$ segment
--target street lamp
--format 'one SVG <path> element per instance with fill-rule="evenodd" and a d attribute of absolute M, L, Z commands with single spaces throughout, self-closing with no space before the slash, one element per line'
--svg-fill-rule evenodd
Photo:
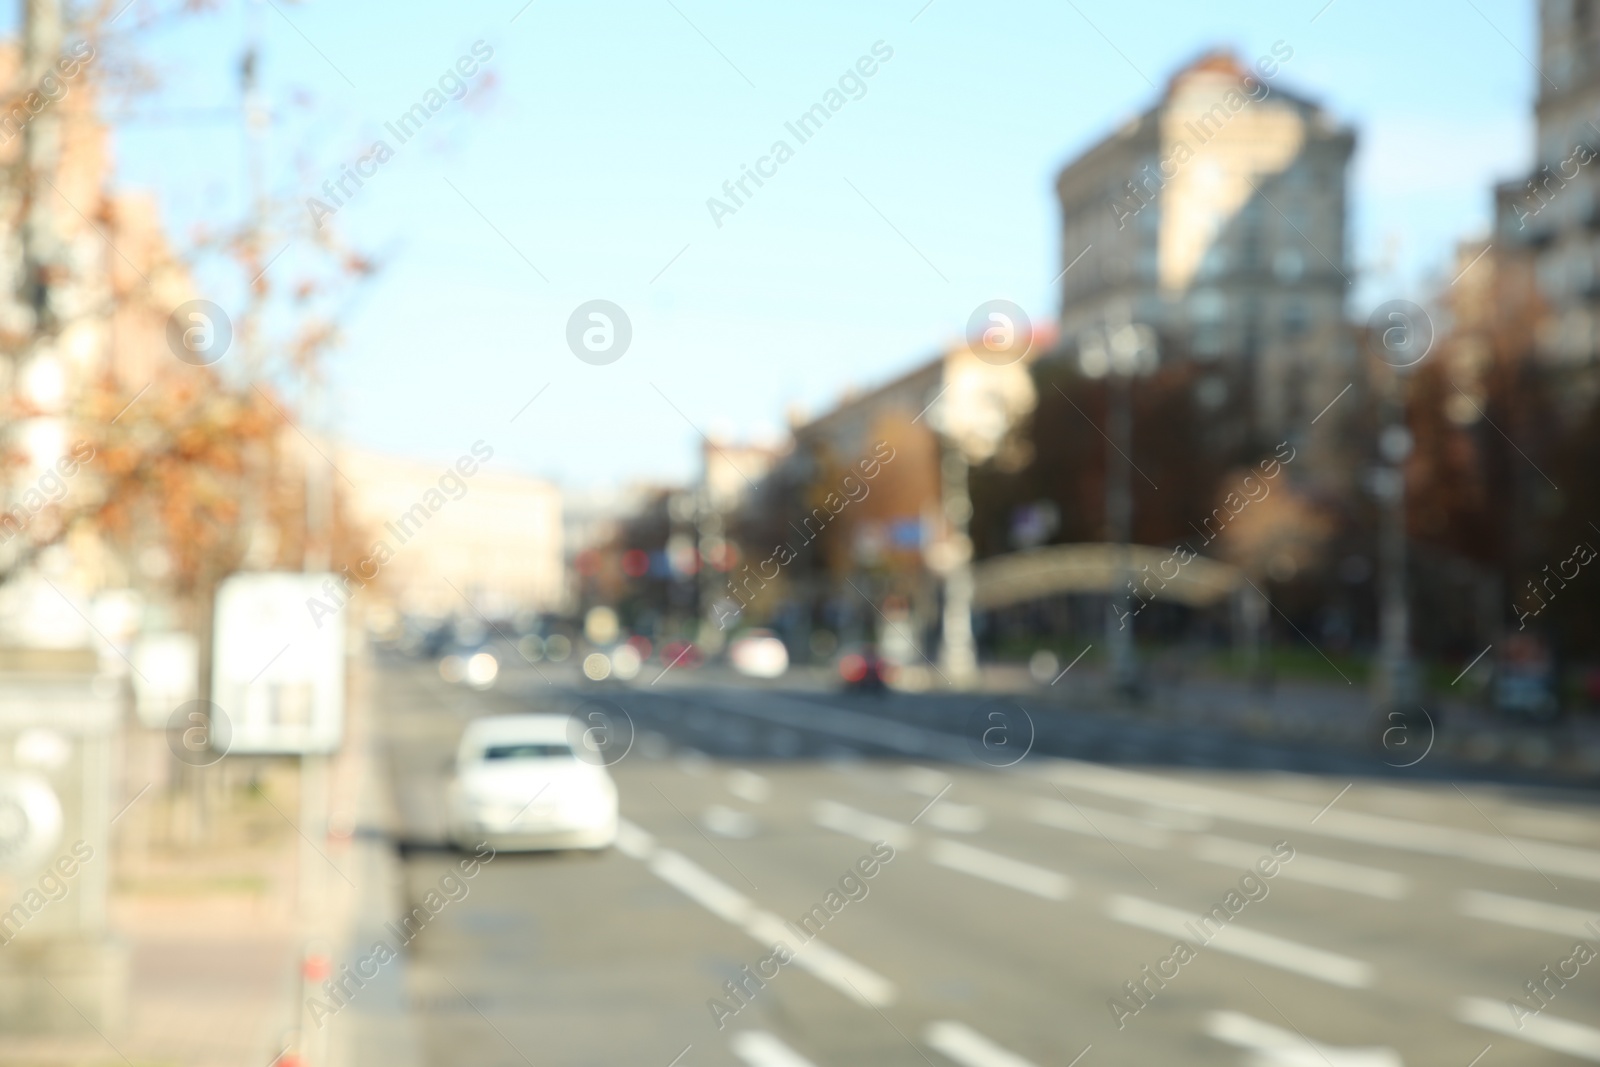
<path fill-rule="evenodd" d="M 1382 507 L 1379 541 L 1379 651 L 1373 696 L 1378 712 L 1410 715 L 1420 693 L 1411 657 L 1407 579 L 1406 512 L 1404 463 L 1413 450 L 1414 440 L 1406 425 L 1405 394 L 1410 371 L 1428 355 L 1434 338 L 1433 322 L 1424 309 L 1408 301 L 1394 299 L 1379 306 L 1369 318 L 1368 350 L 1390 369 L 1380 375 L 1382 426 L 1378 438 L 1378 451 L 1383 463 L 1370 473 L 1370 488 Z"/>
<path fill-rule="evenodd" d="M 1128 599 L 1131 576 L 1132 497 L 1131 486 L 1131 380 L 1151 374 L 1159 362 L 1158 340 L 1153 329 L 1145 324 L 1126 322 L 1089 328 L 1079 336 L 1078 357 L 1080 372 L 1092 379 L 1107 378 L 1107 432 L 1106 511 L 1109 540 L 1116 546 L 1106 618 L 1106 641 L 1114 690 L 1128 697 L 1136 693 L 1138 681 Z"/>
<path fill-rule="evenodd" d="M 929 403 L 928 420 L 940 444 L 941 497 L 948 535 L 929 551 L 929 565 L 943 577 L 943 606 L 940 655 L 941 668 L 950 684 L 964 689 L 977 683 L 979 673 L 972 619 L 975 586 L 971 532 L 972 504 L 969 481 L 971 467 L 994 458 L 1012 425 L 1034 408 L 1037 400 L 1031 373 L 1019 355 L 1005 363 L 992 362 L 992 351 L 957 350 L 946 357 L 943 387 Z"/>

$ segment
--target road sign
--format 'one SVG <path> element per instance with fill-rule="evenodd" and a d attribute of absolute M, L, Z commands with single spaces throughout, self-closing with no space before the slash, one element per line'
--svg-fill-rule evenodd
<path fill-rule="evenodd" d="M 212 739 L 228 738 L 227 750 L 234 753 L 327 753 L 337 750 L 342 737 L 344 702 L 344 630 L 342 616 L 328 617 L 326 610 L 313 614 L 311 603 L 325 604 L 327 583 L 341 584 L 339 577 L 324 573 L 270 572 L 237 574 L 227 578 L 217 590 L 212 693 L 213 712 L 227 717 L 228 730 L 213 729 Z"/>

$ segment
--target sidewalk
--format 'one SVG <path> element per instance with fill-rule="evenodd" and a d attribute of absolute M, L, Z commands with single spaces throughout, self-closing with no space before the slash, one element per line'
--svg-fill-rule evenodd
<path fill-rule="evenodd" d="M 199 828 L 189 791 L 168 786 L 175 767 L 162 734 L 130 727 L 126 735 L 124 773 L 117 808 L 149 785 L 115 826 L 108 922 L 128 961 L 122 1017 L 97 1032 L 63 1038 L 0 1034 L 0 1064 L 61 1065 L 161 1064 L 165 1067 L 267 1067 L 305 1054 L 308 1067 L 412 1067 L 420 1051 L 406 1017 L 403 959 L 388 966 L 348 1008 L 298 1039 L 305 1005 L 301 966 L 308 945 L 331 946 L 335 971 L 361 945 L 371 946 L 373 927 L 402 913 L 381 766 L 371 746 L 370 670 L 353 658 L 346 743 L 327 763 L 330 801 L 327 833 L 299 826 L 299 768 L 293 758 L 230 758 L 207 769 L 206 826 Z M 302 899 L 300 868 L 308 837 L 315 848 L 312 907 Z"/>

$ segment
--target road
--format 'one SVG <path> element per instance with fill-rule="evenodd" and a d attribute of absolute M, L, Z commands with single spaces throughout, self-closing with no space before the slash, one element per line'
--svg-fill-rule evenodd
<path fill-rule="evenodd" d="M 496 855 L 410 944 L 405 989 L 429 1065 L 655 1065 L 1015 1067 L 1082 1064 L 1481 1065 L 1600 1062 L 1600 961 L 1573 954 L 1579 940 L 1600 950 L 1600 812 L 1590 794 L 1459 778 L 1430 761 L 1396 772 L 1363 755 L 1246 741 L 1219 734 L 1158 732 L 1134 720 L 1032 711 L 1033 749 L 1012 767 L 1031 730 L 1014 702 L 929 695 L 874 698 L 702 683 L 581 689 L 516 671 L 487 693 L 442 683 L 428 665 L 384 664 L 375 693 L 394 783 L 408 897 L 418 903 L 461 858 L 440 846 L 440 803 L 452 746 L 470 717 L 515 711 L 607 711 L 619 746 L 631 719 L 631 747 L 613 766 L 627 827 L 618 848 L 600 855 Z M 795 954 L 785 964 L 771 952 L 778 940 Z M 1523 986 L 1544 981 L 1543 1005 Z"/>

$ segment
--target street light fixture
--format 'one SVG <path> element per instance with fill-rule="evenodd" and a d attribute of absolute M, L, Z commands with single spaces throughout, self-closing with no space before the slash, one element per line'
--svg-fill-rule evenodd
<path fill-rule="evenodd" d="M 1154 330 L 1146 324 L 1126 322 L 1089 328 L 1079 335 L 1078 368 L 1089 379 L 1107 378 L 1107 432 L 1106 512 L 1109 538 L 1116 547 L 1106 619 L 1106 638 L 1113 688 L 1124 696 L 1133 696 L 1139 687 L 1128 601 L 1131 573 L 1132 500 L 1131 481 L 1132 420 L 1131 380 L 1151 374 L 1159 363 L 1159 344 Z"/>

